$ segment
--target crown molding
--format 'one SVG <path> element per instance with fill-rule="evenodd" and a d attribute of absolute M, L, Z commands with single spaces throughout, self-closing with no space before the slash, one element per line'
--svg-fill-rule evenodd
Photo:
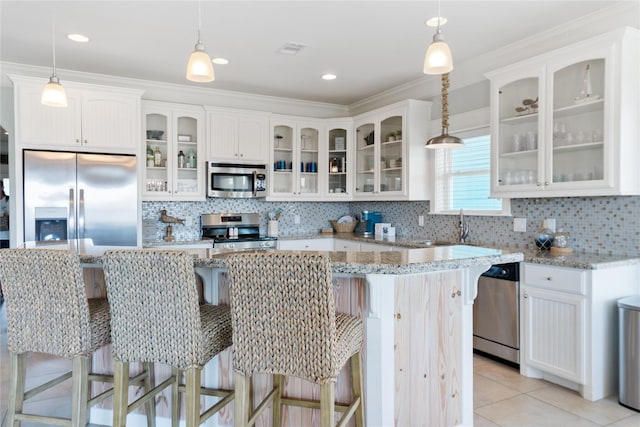
<path fill-rule="evenodd" d="M 348 106 L 334 104 L 280 97 L 217 89 L 207 88 L 114 76 L 83 72 L 58 68 L 57 73 L 63 85 L 65 81 L 139 89 L 144 91 L 142 98 L 148 100 L 244 109 L 318 118 L 324 118 L 348 116 Z M 43 78 L 43 85 L 49 78 L 51 71 L 50 67 L 46 67 L 7 62 L 0 62 L 0 81 L 3 86 L 13 86 L 6 74 L 11 74 Z"/>

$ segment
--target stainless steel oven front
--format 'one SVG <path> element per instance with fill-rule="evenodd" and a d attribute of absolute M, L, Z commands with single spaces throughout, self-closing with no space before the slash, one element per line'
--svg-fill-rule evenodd
<path fill-rule="evenodd" d="M 223 163 L 214 161 L 207 161 L 207 197 L 235 198 L 261 198 L 266 197 L 267 193 L 268 175 L 267 164 L 261 164 Z"/>

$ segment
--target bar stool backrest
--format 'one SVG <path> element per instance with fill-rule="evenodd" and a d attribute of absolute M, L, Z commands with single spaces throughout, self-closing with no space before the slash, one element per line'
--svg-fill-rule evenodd
<path fill-rule="evenodd" d="M 207 362 L 203 357 L 201 323 L 195 273 L 194 258 L 185 252 L 142 249 L 107 251 L 103 257 L 104 269 L 107 292 L 111 308 L 113 356 L 122 362 L 156 362 L 168 364 L 177 368 L 201 367 Z"/>
<path fill-rule="evenodd" d="M 78 255 L 69 251 L 40 249 L 2 249 L 0 253 L 0 280 L 5 298 L 7 314 L 7 341 L 9 351 L 17 354 L 30 351 L 46 353 L 69 358 L 79 355 L 88 355 L 105 343 L 91 343 L 91 332 L 89 309 Z"/>
<path fill-rule="evenodd" d="M 342 366 L 337 363 L 335 310 L 330 259 L 326 255 L 288 252 L 248 252 L 231 255 L 224 260 L 228 270 L 233 336 L 233 361 L 235 370 L 246 375 L 257 373 L 278 374 L 294 376 L 320 384 L 336 379 Z"/>

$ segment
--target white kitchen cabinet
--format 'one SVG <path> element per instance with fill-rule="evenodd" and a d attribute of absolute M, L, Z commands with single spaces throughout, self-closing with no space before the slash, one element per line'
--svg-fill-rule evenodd
<path fill-rule="evenodd" d="M 231 110 L 213 109 L 206 106 L 208 113 L 208 158 L 217 161 L 223 161 L 263 163 L 268 163 L 269 131 L 269 121 L 267 113 L 259 113 Z"/>
<path fill-rule="evenodd" d="M 616 303 L 617 299 L 637 292 L 637 283 L 640 272 L 640 265 L 615 265 L 611 267 L 585 270 L 527 263 L 521 263 L 520 320 L 521 351 L 520 364 L 520 373 L 526 376 L 540 378 L 577 390 L 586 400 L 597 400 L 615 393 L 617 389 L 617 328 Z"/>
<path fill-rule="evenodd" d="M 284 240 L 278 240 L 278 249 L 283 250 L 314 251 L 332 251 L 334 246 L 333 238 L 319 238 L 317 239 L 306 239 Z"/>
<path fill-rule="evenodd" d="M 206 164 L 204 144 L 204 110 L 197 106 L 150 101 L 144 101 L 143 106 L 143 114 L 145 126 L 145 138 L 142 147 L 142 157 L 145 163 L 143 170 L 143 200 L 169 200 L 196 201 L 205 199 L 205 170 Z M 146 139 L 146 132 L 151 130 L 162 131 L 162 135 L 155 139 Z M 149 159 L 147 154 L 149 150 L 153 153 L 159 153 L 160 161 Z"/>
<path fill-rule="evenodd" d="M 326 130 L 325 136 L 326 140 L 325 143 L 320 145 L 322 149 L 322 155 L 320 161 L 320 168 L 326 168 L 326 174 L 321 173 L 319 177 L 324 177 L 325 182 L 323 188 L 325 189 L 324 200 L 330 201 L 337 200 L 351 200 L 352 179 L 356 174 L 352 173 L 353 163 L 352 147 L 353 147 L 352 137 L 353 121 L 350 119 L 332 119 L 326 121 L 324 126 Z"/>
<path fill-rule="evenodd" d="M 640 156 L 638 115 L 640 114 L 639 87 L 637 75 L 639 56 L 640 31 L 626 27 L 486 74 L 491 79 L 491 113 L 492 147 L 491 194 L 496 197 L 538 197 L 619 195 L 640 194 L 640 170 L 636 163 Z"/>
<path fill-rule="evenodd" d="M 320 199 L 323 194 L 322 185 L 323 177 L 327 175 L 327 168 L 320 165 L 321 153 L 323 149 L 323 130 L 322 121 L 285 116 L 274 116 L 271 120 L 271 135 L 269 200 L 293 200 L 300 201 Z"/>
<path fill-rule="evenodd" d="M 408 100 L 354 117 L 355 139 L 355 165 L 354 200 L 429 200 L 427 151 L 424 146 L 427 138 L 431 104 L 424 101 Z"/>
<path fill-rule="evenodd" d="M 64 87 L 67 95 L 68 107 L 53 107 L 42 105 L 40 101 L 42 90 L 46 80 L 20 76 L 10 76 L 15 88 L 15 105 L 17 129 L 16 141 L 19 146 L 26 148 L 41 148 L 93 152 L 137 154 L 140 131 L 140 98 L 143 91 L 86 84 L 64 81 Z"/>

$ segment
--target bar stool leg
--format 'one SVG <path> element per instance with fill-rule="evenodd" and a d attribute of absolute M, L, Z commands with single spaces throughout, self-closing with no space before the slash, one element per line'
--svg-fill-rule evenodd
<path fill-rule="evenodd" d="M 272 404 L 273 426 L 281 426 L 282 403 L 281 402 L 283 386 L 284 376 L 275 374 L 272 375 L 273 383 L 273 388 L 278 388 Z"/>
<path fill-rule="evenodd" d="M 200 423 L 200 398 L 201 376 L 201 370 L 197 368 L 190 368 L 185 371 L 186 389 L 186 427 L 197 427 Z"/>
<path fill-rule="evenodd" d="M 155 385 L 155 377 L 154 364 L 150 362 L 143 362 L 143 368 L 146 374 L 143 381 L 143 384 L 145 392 L 146 393 L 153 389 Z M 147 427 L 156 427 L 156 421 L 155 398 L 151 399 L 145 404 L 147 417 Z"/>
<path fill-rule="evenodd" d="M 128 399 L 129 377 L 129 363 L 125 363 L 114 359 L 114 376 L 113 415 L 113 427 L 125 427 L 128 410 Z"/>
<path fill-rule="evenodd" d="M 72 404 L 71 427 L 82 427 L 86 426 L 88 419 L 87 403 L 89 399 L 89 385 L 88 376 L 90 363 L 89 356 L 83 355 L 73 357 L 72 366 Z"/>
<path fill-rule="evenodd" d="M 172 407 L 171 411 L 172 421 L 172 427 L 178 427 L 180 418 L 181 398 L 179 391 L 179 386 L 182 379 L 182 373 L 178 368 L 172 367 L 172 375 L 174 380 L 171 386 L 171 403 Z"/>
<path fill-rule="evenodd" d="M 249 398 L 250 400 L 250 385 L 251 377 L 234 371 L 235 390 L 234 405 L 234 427 L 245 427 L 248 425 L 250 405 Z"/>
<path fill-rule="evenodd" d="M 360 404 L 354 415 L 356 427 L 364 427 L 364 403 L 363 394 L 361 353 L 359 352 L 351 356 L 350 361 L 351 362 L 353 399 L 360 398 Z"/>
<path fill-rule="evenodd" d="M 321 393 L 320 397 L 321 401 L 321 427 L 333 427 L 335 423 L 335 383 L 332 381 L 326 382 L 328 383 L 321 384 Z"/>
<path fill-rule="evenodd" d="M 20 427 L 20 422 L 15 420 L 16 413 L 22 413 L 23 409 L 24 394 L 25 390 L 26 368 L 26 353 L 17 354 L 13 353 L 10 353 L 10 367 L 11 371 L 10 380 L 10 388 L 7 418 L 7 427 Z"/>

